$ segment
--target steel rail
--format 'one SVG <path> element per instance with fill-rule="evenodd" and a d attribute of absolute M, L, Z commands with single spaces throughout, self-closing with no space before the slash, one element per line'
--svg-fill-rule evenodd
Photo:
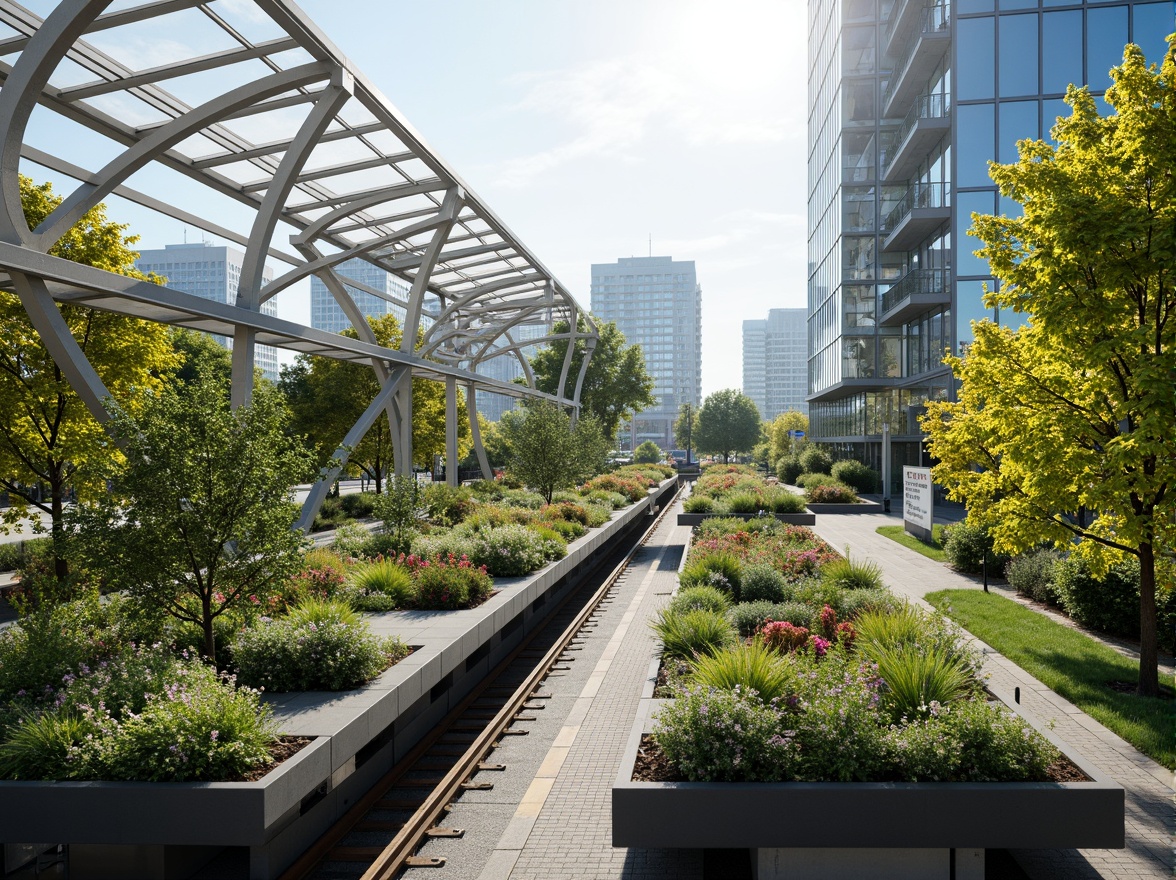
<path fill-rule="evenodd" d="M 537 691 L 539 686 L 604 599 L 659 525 L 672 505 L 672 499 L 662 509 L 639 540 L 607 577 L 600 587 L 497 714 L 388 845 L 367 871 L 362 875 L 361 880 L 391 880 L 404 868 L 410 866 L 413 855 L 462 786 L 474 774 L 495 743 L 511 725 L 525 704 Z M 426 863 L 431 866 L 443 864 L 444 860 L 429 859 Z"/>
<path fill-rule="evenodd" d="M 680 493 L 679 487 L 634 545 L 606 577 L 602 584 L 486 727 L 376 859 L 361 879 L 390 878 L 406 867 L 444 812 L 450 808 L 452 799 L 473 774 L 480 770 L 484 760 L 530 699 L 534 699 L 539 685 L 598 608 L 640 548 L 646 544 Z M 310 847 L 280 875 L 279 880 L 305 880 L 354 828 L 415 766 L 532 644 L 544 627 L 539 627 L 526 637 L 423 738 Z M 549 612 L 547 620 L 551 620 L 577 595 L 573 591 Z M 421 865 L 440 866 L 445 859 L 422 861 Z"/>

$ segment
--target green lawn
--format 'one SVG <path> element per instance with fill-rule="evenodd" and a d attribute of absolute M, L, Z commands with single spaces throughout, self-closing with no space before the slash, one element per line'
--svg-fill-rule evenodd
<path fill-rule="evenodd" d="M 970 590 L 947 590 L 928 594 L 925 598 L 936 608 L 1128 742 L 1169 769 L 1176 769 L 1176 703 L 1168 690 L 1167 698 L 1150 698 L 1115 691 L 1106 685 L 1110 681 L 1138 681 L 1138 664 L 1076 630 L 1071 629 L 999 595 Z"/>
<path fill-rule="evenodd" d="M 943 546 L 943 524 L 934 524 L 932 530 L 933 542 L 928 544 L 911 535 L 906 533 L 903 526 L 881 526 L 876 529 L 877 533 L 884 536 L 939 562 L 947 562 Z"/>

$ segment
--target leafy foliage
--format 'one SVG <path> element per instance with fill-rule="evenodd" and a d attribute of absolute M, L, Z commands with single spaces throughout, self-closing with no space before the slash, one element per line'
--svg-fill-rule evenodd
<path fill-rule="evenodd" d="M 652 441 L 644 441 L 634 450 L 633 461 L 637 463 L 657 463 L 665 460 L 665 454 L 657 444 Z"/>
<path fill-rule="evenodd" d="M 104 495 L 108 473 L 120 465 L 123 457 L 50 356 L 16 294 L 0 290 L 0 414 L 0 490 L 9 494 L 11 506 L 0 513 L 0 527 L 10 526 L 31 512 L 38 525 L 43 514 L 49 517 L 53 534 L 56 578 L 64 580 L 68 569 L 63 541 L 63 505 L 70 488 L 85 502 Z M 65 303 L 58 308 L 73 337 L 118 407 L 136 415 L 151 395 L 163 387 L 163 377 L 176 363 L 165 325 Z M 136 236 L 125 235 L 128 226 L 108 221 L 104 204 L 92 208 L 48 250 L 50 255 L 143 280 L 161 281 L 134 268 Z M 62 201 L 49 183 L 37 185 L 21 174 L 19 181 L 21 204 L 30 230 L 37 227 Z M 38 484 L 47 487 L 47 497 L 40 496 Z"/>
<path fill-rule="evenodd" d="M 539 401 L 526 406 L 522 413 L 512 413 L 504 417 L 501 423 L 510 451 L 510 472 L 543 496 L 549 504 L 555 491 L 570 487 L 599 470 L 607 450 L 607 443 L 598 422 L 589 417 L 583 417 L 573 426 L 569 417 L 561 408 L 549 402 Z"/>
<path fill-rule="evenodd" d="M 694 433 L 694 445 L 702 452 L 722 454 L 726 463 L 732 454 L 749 451 L 760 441 L 761 425 L 759 412 L 754 402 L 748 397 L 733 389 L 725 389 L 708 396 L 699 410 L 697 428 Z"/>
<path fill-rule="evenodd" d="M 605 438 L 615 437 L 621 421 L 656 404 L 652 392 L 654 381 L 647 372 L 642 349 L 637 345 L 626 345 L 625 338 L 612 321 L 603 322 L 594 318 L 600 337 L 592 353 L 581 390 L 580 401 L 582 414 L 593 417 Z M 538 351 L 531 359 L 537 390 L 551 394 L 560 394 L 558 386 L 569 341 L 561 339 Z M 568 384 L 561 396 L 571 399 L 586 347 L 583 341 L 577 341 L 568 375 Z M 567 334 L 571 328 L 568 321 L 560 321 L 553 326 L 553 334 Z M 578 331 L 587 330 L 586 321 L 578 318 Z"/>
<path fill-rule="evenodd" d="M 367 625 L 360 622 L 348 623 L 340 615 L 319 613 L 321 608 L 299 616 L 296 609 L 289 619 L 265 619 L 239 633 L 233 641 L 233 657 L 242 682 L 271 691 L 346 690 L 369 680 L 409 653 L 407 649 L 397 638 L 379 638 L 369 633 Z"/>
<path fill-rule="evenodd" d="M 651 623 L 651 627 L 663 644 L 663 656 L 690 661 L 697 656 L 713 653 L 735 643 L 735 632 L 732 625 L 723 613 L 699 609 L 680 612 L 669 610 L 661 611 L 656 620 Z"/>
<path fill-rule="evenodd" d="M 1055 567 L 1062 556 L 1055 550 L 1044 548 L 1031 551 L 1014 557 L 1006 567 L 1006 577 L 1009 583 L 1019 594 L 1046 604 L 1057 604 L 1059 600 L 1055 584 Z"/>
<path fill-rule="evenodd" d="M 831 470 L 831 475 L 840 482 L 850 486 L 860 493 L 873 493 L 880 483 L 880 476 L 876 471 L 864 464 L 855 460 L 846 460 L 835 463 Z"/>
<path fill-rule="evenodd" d="M 1021 141 L 1017 163 L 990 167 L 1002 195 L 1023 205 L 1023 215 L 973 216 L 973 232 L 984 245 L 979 251 L 1001 284 L 984 298 L 986 306 L 1027 314 L 1027 324 L 1015 330 L 985 322 L 973 323 L 974 342 L 964 357 L 947 360 L 962 387 L 958 401 L 931 403 L 922 423 L 938 463 L 933 474 L 954 499 L 966 501 L 971 522 L 991 530 L 999 550 L 1015 553 L 1048 542 L 1086 557 L 1099 574 L 1127 554 L 1140 560 L 1140 693 L 1159 693 L 1156 556 L 1174 545 L 1176 458 L 1171 452 L 1176 420 L 1171 377 L 1176 374 L 1176 223 L 1176 180 L 1169 172 L 1176 160 L 1176 56 L 1171 45 L 1160 67 L 1149 68 L 1139 47 L 1128 44 L 1105 99 L 1115 112 L 1104 117 L 1087 89 L 1070 88 L 1065 99 L 1073 111 L 1051 131 L 1054 142 Z"/>
<path fill-rule="evenodd" d="M 222 389 L 205 376 L 183 393 L 166 392 L 155 398 L 136 420 L 123 412 L 113 419 L 113 430 L 124 445 L 128 468 L 116 480 L 113 496 L 78 509 L 72 522 L 83 560 L 92 568 L 104 570 L 113 585 L 128 591 L 157 611 L 200 625 L 204 633 L 203 653 L 215 659 L 214 619 L 252 597 L 262 601 L 298 569 L 302 537 L 292 529 L 297 513 L 289 488 L 312 477 L 314 464 L 309 454 L 285 434 L 287 414 L 277 394 L 263 387 L 255 393 L 252 405 L 231 410 Z"/>
<path fill-rule="evenodd" d="M 670 613 L 682 613 L 693 610 L 704 610 L 719 613 L 724 613 L 729 610 L 731 604 L 727 595 L 721 591 L 709 586 L 698 586 L 680 589 L 670 602 L 668 609 Z"/>

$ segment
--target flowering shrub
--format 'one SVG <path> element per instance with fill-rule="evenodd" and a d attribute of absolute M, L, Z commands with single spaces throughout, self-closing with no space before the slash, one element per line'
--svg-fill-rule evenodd
<path fill-rule="evenodd" d="M 88 779 L 172 781 L 229 779 L 270 760 L 267 745 L 276 736 L 268 707 L 261 705 L 256 691 L 235 687 L 233 679 L 219 677 L 214 669 L 192 658 L 175 658 L 156 645 L 127 647 L 118 657 L 90 666 L 83 664 L 63 677 L 59 687 L 46 686 L 35 701 L 26 702 L 22 720 L 8 728 L 0 748 L 0 776 L 23 779 Z"/>
<path fill-rule="evenodd" d="M 473 556 L 474 544 L 473 532 L 467 531 L 468 522 L 458 529 L 431 534 L 414 536 L 411 543 L 409 556 L 420 559 L 429 559 L 439 557 L 446 558 L 451 555 L 457 558 Z"/>
<path fill-rule="evenodd" d="M 566 543 L 577 539 L 587 533 L 587 527 L 575 521 L 557 520 L 553 520 L 535 524 L 542 528 L 553 531 Z"/>
<path fill-rule="evenodd" d="M 252 686 L 274 691 L 345 690 L 366 682 L 408 654 L 408 648 L 398 638 L 381 638 L 371 634 L 366 624 L 331 620 L 302 623 L 284 619 L 263 618 L 259 623 L 241 631 L 233 641 L 233 657 L 241 680 Z"/>
<path fill-rule="evenodd" d="M 771 781 L 786 775 L 798 756 L 788 737 L 781 733 L 781 712 L 772 704 L 766 705 L 755 696 L 739 691 L 697 687 L 682 692 L 655 715 L 658 726 L 655 735 L 657 742 L 686 778 L 692 781 Z"/>
<path fill-rule="evenodd" d="M 775 603 L 762 601 L 740 603 L 731 609 L 730 616 L 742 638 L 751 638 L 767 621 L 786 621 L 796 626 L 807 627 L 813 615 L 811 608 L 803 603 L 790 601 Z"/>
<path fill-rule="evenodd" d="M 636 475 L 629 477 L 616 474 L 602 474 L 587 481 L 581 488 L 582 493 L 590 493 L 601 491 L 618 493 L 625 497 L 629 503 L 638 501 L 647 497 L 649 487 L 653 485 L 652 481 L 648 480 Z"/>
<path fill-rule="evenodd" d="M 860 501 L 855 492 L 851 487 L 840 484 L 824 484 L 811 487 L 806 492 L 808 503 L 856 503 Z"/>
<path fill-rule="evenodd" d="M 220 680 L 213 669 L 199 662 L 179 666 L 177 679 L 148 701 L 142 713 L 128 716 L 104 749 L 98 748 L 105 771 L 102 778 L 170 782 L 231 779 L 258 765 L 270 763 L 268 745 L 277 735 L 268 706 L 261 705 L 258 692 L 245 688 L 234 688 L 232 679 Z"/>
<path fill-rule="evenodd" d="M 587 505 L 570 501 L 556 501 L 540 508 L 539 512 L 541 517 L 546 520 L 560 520 L 579 524 L 586 527 L 591 526 L 591 515 Z"/>
<path fill-rule="evenodd" d="M 526 575 L 543 567 L 548 562 L 548 555 L 551 550 L 544 538 L 533 530 L 521 525 L 511 524 L 479 530 L 468 538 L 468 556 L 475 564 L 485 566 L 488 573 L 495 577 L 502 576 L 506 577 Z"/>
<path fill-rule="evenodd" d="M 800 650 L 809 643 L 810 632 L 806 627 L 794 625 L 786 621 L 766 621 L 759 631 L 759 640 L 764 646 L 781 653 L 790 653 Z"/>
<path fill-rule="evenodd" d="M 415 571 L 418 607 L 431 610 L 448 610 L 468 607 L 479 604 L 490 596 L 493 584 L 484 566 L 476 566 L 465 556 L 458 558 L 450 555 L 426 560 L 413 559 L 410 563 Z"/>
<path fill-rule="evenodd" d="M 549 562 L 564 558 L 567 554 L 567 542 L 559 532 L 545 524 L 533 523 L 528 527 L 541 538 L 545 562 Z"/>

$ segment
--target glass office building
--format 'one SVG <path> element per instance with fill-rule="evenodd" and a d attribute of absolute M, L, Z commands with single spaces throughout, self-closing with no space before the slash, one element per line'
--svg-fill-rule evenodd
<path fill-rule="evenodd" d="M 335 268 L 338 275 L 403 300 L 407 299 L 409 286 L 377 266 L 359 258 L 351 258 Z M 351 323 L 324 283 L 316 276 L 311 276 L 311 327 L 337 333 L 353 328 Z M 404 322 L 405 309 L 371 293 L 347 284 L 347 290 L 362 314 L 368 317 L 380 318 L 387 314 L 394 314 L 399 322 Z"/>
<path fill-rule="evenodd" d="M 743 321 L 743 393 L 754 401 L 763 420 L 770 421 L 780 414 L 792 410 L 807 414 L 808 406 L 805 400 L 807 392 L 807 313 L 804 308 L 770 309 L 767 318 Z"/>
<path fill-rule="evenodd" d="M 220 303 L 236 304 L 238 284 L 244 261 L 245 253 L 231 246 L 216 246 L 206 241 L 188 244 L 167 244 L 163 249 L 143 249 L 134 263 L 144 273 L 152 272 L 167 277 L 167 287 Z M 255 364 L 265 378 L 276 382 L 279 377 L 278 351 L 273 346 L 257 345 L 255 349 Z M 261 305 L 261 312 L 266 315 L 277 316 L 277 302 L 271 298 Z M 232 339 L 223 335 L 208 334 L 226 349 L 232 350 Z M 273 280 L 273 270 L 267 265 L 263 271 L 263 284 Z"/>
<path fill-rule="evenodd" d="M 1127 42 L 1138 42 L 1150 62 L 1162 60 L 1166 36 L 1176 29 L 1174 2 L 1075 2 L 1071 0 L 809 0 L 809 176 L 808 381 L 811 436 L 881 469 L 881 437 L 886 424 L 892 435 L 892 476 L 901 480 L 901 465 L 925 463 L 917 420 L 924 402 L 953 394 L 952 379 L 942 360 L 945 352 L 962 353 L 972 339 L 972 320 L 1017 321 L 1020 317 L 983 308 L 982 288 L 995 285 L 986 263 L 973 255 L 979 241 L 966 235 L 972 213 L 1014 212 L 1018 206 L 1001 199 L 987 173 L 989 161 L 1013 162 L 1020 138 L 1048 138 L 1056 117 L 1070 112 L 1062 100 L 1068 83 L 1086 84 L 1100 97 Z"/>

